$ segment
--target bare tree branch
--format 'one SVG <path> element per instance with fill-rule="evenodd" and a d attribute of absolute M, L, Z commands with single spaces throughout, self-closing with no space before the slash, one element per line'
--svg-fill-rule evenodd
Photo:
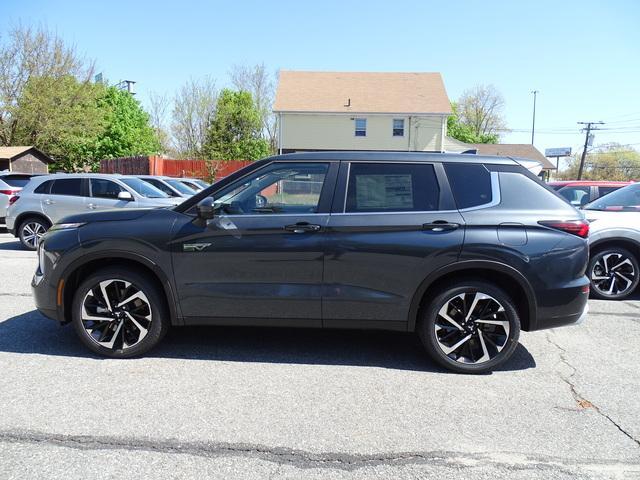
<path fill-rule="evenodd" d="M 499 134 L 506 132 L 506 123 L 504 119 L 503 109 L 505 104 L 504 99 L 497 89 L 492 85 L 477 85 L 471 89 L 465 91 L 458 102 L 459 116 L 461 122 L 472 127 L 476 135 Z"/>

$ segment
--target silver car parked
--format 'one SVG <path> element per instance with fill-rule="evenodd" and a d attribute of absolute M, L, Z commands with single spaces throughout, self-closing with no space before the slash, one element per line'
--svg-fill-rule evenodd
<path fill-rule="evenodd" d="M 166 194 L 171 197 L 182 198 L 188 198 L 192 196 L 197 192 L 175 178 L 163 176 L 141 175 L 137 177 L 152 185 Z"/>
<path fill-rule="evenodd" d="M 604 196 L 586 205 L 583 212 L 590 225 L 589 241 L 590 251 L 590 259 L 587 273 L 591 281 L 591 294 L 594 298 L 617 300 L 630 296 L 636 289 L 640 281 L 640 183 L 634 183 Z"/>
<path fill-rule="evenodd" d="M 77 213 L 119 208 L 134 208 L 172 206 L 178 205 L 182 199 L 171 198 L 151 185 L 135 177 L 119 175 L 91 174 L 54 174 L 35 178 L 25 186 L 18 197 L 8 210 L 6 220 L 7 228 L 14 236 L 18 237 L 25 248 L 35 251 L 41 238 L 51 226 L 65 216 Z"/>

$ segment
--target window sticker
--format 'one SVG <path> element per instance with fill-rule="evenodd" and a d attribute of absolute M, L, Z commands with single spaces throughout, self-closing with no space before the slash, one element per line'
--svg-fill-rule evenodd
<path fill-rule="evenodd" d="M 394 174 L 390 175 L 356 175 L 356 204 L 358 209 L 372 209 L 376 208 L 387 209 L 413 209 L 413 201 L 412 178 L 410 174 Z"/>

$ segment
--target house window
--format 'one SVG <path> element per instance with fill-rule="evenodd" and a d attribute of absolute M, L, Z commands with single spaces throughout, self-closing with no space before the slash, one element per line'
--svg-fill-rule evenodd
<path fill-rule="evenodd" d="M 367 120 L 364 118 L 356 118 L 355 121 L 355 136 L 360 136 L 364 137 L 366 136 L 366 132 Z"/>
<path fill-rule="evenodd" d="M 405 123 L 404 119 L 393 119 L 393 136 L 400 136 L 400 137 L 404 136 L 404 123 Z"/>

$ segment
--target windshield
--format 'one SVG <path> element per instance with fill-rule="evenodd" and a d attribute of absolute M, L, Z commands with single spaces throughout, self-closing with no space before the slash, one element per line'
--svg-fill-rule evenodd
<path fill-rule="evenodd" d="M 640 182 L 617 190 L 598 199 L 584 207 L 584 209 L 589 210 L 614 211 L 640 211 Z"/>
<path fill-rule="evenodd" d="M 193 195 L 197 192 L 189 187 L 178 180 L 174 179 L 165 179 L 164 181 L 171 186 L 180 192 L 180 193 L 188 195 Z"/>
<path fill-rule="evenodd" d="M 210 184 L 202 180 L 198 179 L 192 179 L 192 181 L 196 183 L 201 186 L 201 187 L 206 188 L 210 186 Z"/>
<path fill-rule="evenodd" d="M 166 194 L 150 184 L 141 180 L 137 178 L 120 178 L 121 181 L 131 188 L 136 192 L 141 195 L 148 198 L 169 198 Z"/>

